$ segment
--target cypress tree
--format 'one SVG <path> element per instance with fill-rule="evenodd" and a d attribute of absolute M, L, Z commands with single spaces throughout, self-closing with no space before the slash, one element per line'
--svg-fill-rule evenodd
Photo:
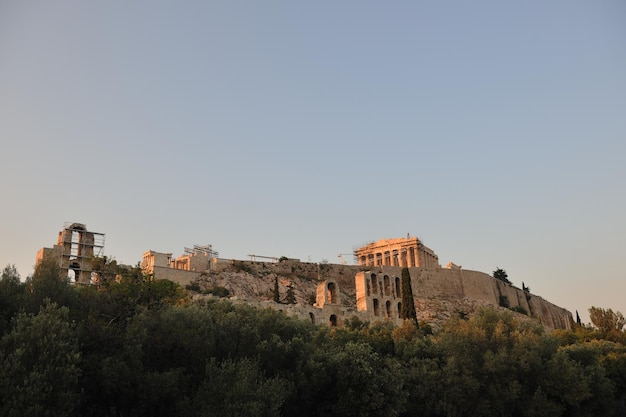
<path fill-rule="evenodd" d="M 294 289 L 292 283 L 289 283 L 288 287 L 287 285 L 287 290 L 285 298 L 285 303 L 288 304 L 296 304 L 297 302 L 295 296 Z"/>
<path fill-rule="evenodd" d="M 279 278 L 275 277 L 274 289 L 273 294 L 273 301 L 276 303 L 280 303 L 280 297 L 279 290 L 278 279 Z"/>
<path fill-rule="evenodd" d="M 402 302 L 401 317 L 404 319 L 408 319 L 413 320 L 417 327 L 418 324 L 411 283 L 411 279 L 408 267 L 404 267 L 402 270 L 401 291 L 402 291 Z"/>

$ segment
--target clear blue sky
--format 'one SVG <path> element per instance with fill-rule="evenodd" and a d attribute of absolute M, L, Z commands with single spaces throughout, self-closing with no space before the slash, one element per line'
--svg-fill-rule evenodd
<path fill-rule="evenodd" d="M 185 246 L 211 243 L 225 258 L 246 259 L 248 254 L 295 257 L 303 260 L 339 262 L 337 256 L 367 241 L 416 234 L 439 255 L 442 266 L 450 260 L 468 269 L 490 272 L 503 267 L 517 286 L 524 282 L 535 293 L 588 319 L 587 308 L 597 306 L 626 312 L 626 162 L 626 5 L 622 0 L 608 1 L 339 1 L 29 1 L 7 0 L 0 3 L 0 267 L 15 263 L 23 278 L 31 273 L 38 248 L 53 245 L 64 222 L 80 222 L 106 235 L 105 253 L 123 263 L 136 264 L 147 249 L 180 254 Z"/>

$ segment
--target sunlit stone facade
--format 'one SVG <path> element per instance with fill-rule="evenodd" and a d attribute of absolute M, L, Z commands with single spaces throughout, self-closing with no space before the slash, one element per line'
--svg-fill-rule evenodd
<path fill-rule="evenodd" d="M 368 266 L 389 266 L 410 267 L 433 268 L 441 268 L 438 257 L 431 249 L 427 247 L 416 237 L 407 236 L 406 238 L 383 239 L 376 242 L 370 243 L 354 251 L 355 258 L 358 259 L 359 265 Z"/>

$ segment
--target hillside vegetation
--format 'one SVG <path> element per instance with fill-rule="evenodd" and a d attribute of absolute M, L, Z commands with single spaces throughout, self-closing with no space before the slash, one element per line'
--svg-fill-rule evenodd
<path fill-rule="evenodd" d="M 23 284 L 14 268 L 6 267 L 0 280 L 0 416 L 390 416 L 620 416 L 626 413 L 626 353 L 623 320 L 610 320 L 610 313 L 619 319 L 620 314 L 596 308 L 594 314 L 604 319 L 602 327 L 576 325 L 574 331 L 558 331 L 548 334 L 533 321 L 517 321 L 515 313 L 481 309 L 471 319 L 461 315 L 452 318 L 435 334 L 427 334 L 410 320 L 396 328 L 385 322 L 369 324 L 352 317 L 343 327 L 316 326 L 268 309 L 256 309 L 215 298 L 192 302 L 186 290 L 171 281 L 155 281 L 135 269 L 123 270 L 120 282 L 111 281 L 99 288 L 70 286 L 59 275 L 57 265 L 42 263 Z"/>

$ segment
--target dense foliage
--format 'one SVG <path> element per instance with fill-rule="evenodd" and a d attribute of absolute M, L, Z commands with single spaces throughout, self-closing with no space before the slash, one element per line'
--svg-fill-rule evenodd
<path fill-rule="evenodd" d="M 408 268 L 404 267 L 402 270 L 401 288 L 402 298 L 402 304 L 400 313 L 400 317 L 404 319 L 408 319 L 413 321 L 417 326 L 417 319 L 411 282 L 410 274 Z"/>
<path fill-rule="evenodd" d="M 183 289 L 168 281 L 153 281 L 136 269 L 122 271 L 122 278 L 97 288 L 68 286 L 52 265 L 41 265 L 23 284 L 13 267 L 6 267 L 0 280 L 0 416 L 330 416 L 618 416 L 626 414 L 626 353 L 620 315 L 597 311 L 609 329 L 578 326 L 574 330 L 546 334 L 540 326 L 513 313 L 483 309 L 470 319 L 460 315 L 434 335 L 426 335 L 410 319 L 398 328 L 385 322 L 370 324 L 351 317 L 342 327 L 315 326 L 271 310 L 261 310 L 216 299 L 191 303 Z"/>
<path fill-rule="evenodd" d="M 508 279 L 508 275 L 505 270 L 498 267 L 494 272 L 493 270 L 493 277 L 508 284 L 512 284 L 510 280 Z"/>

